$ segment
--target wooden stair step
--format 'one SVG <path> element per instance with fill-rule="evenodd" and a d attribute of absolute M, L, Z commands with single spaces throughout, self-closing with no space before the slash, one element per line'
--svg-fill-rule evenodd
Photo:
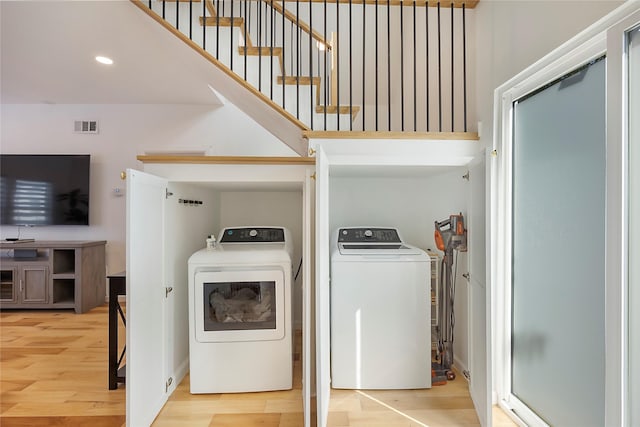
<path fill-rule="evenodd" d="M 322 105 L 318 105 L 316 108 L 316 113 L 323 114 L 325 113 L 325 109 L 327 114 L 352 114 L 352 118 L 353 120 L 359 111 L 360 107 L 358 106 L 342 106 L 330 105 L 326 106 Z"/>
<path fill-rule="evenodd" d="M 217 17 L 200 17 L 200 24 L 207 26 L 215 26 L 219 25 L 222 27 L 232 27 L 230 26 L 239 27 L 244 27 L 244 18 L 240 17 Z"/>
<path fill-rule="evenodd" d="M 245 35 L 245 31 L 244 18 L 240 17 L 217 17 L 215 14 L 215 10 L 212 5 L 208 0 L 206 3 L 212 16 L 208 17 L 200 17 L 200 24 L 206 26 L 211 26 L 215 27 L 219 24 L 220 27 L 236 27 L 240 28 L 240 34 L 243 38 Z M 247 39 L 246 44 L 251 47 L 252 43 L 249 33 L 247 31 L 246 35 Z"/>
<path fill-rule="evenodd" d="M 321 81 L 321 78 L 317 76 L 312 78 L 308 76 L 277 76 L 277 84 L 283 84 L 283 80 L 285 85 L 297 85 L 295 84 L 304 85 L 309 85 L 311 84 L 320 85 Z"/>
<path fill-rule="evenodd" d="M 251 46 L 246 47 L 242 46 L 238 46 L 238 51 L 240 55 L 244 55 L 246 50 L 246 56 L 268 56 L 272 54 L 272 51 L 274 56 L 282 56 L 282 47 L 269 47 L 261 46 L 263 47 Z"/>

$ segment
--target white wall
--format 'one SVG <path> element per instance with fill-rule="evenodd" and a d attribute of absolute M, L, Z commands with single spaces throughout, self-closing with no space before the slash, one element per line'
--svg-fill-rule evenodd
<path fill-rule="evenodd" d="M 493 93 L 497 87 L 614 9 L 624 2 L 613 0 L 504 0 L 481 0 L 475 9 L 476 45 L 476 80 L 475 84 L 478 120 L 481 124 L 481 141 L 490 146 L 493 135 Z"/>
<path fill-rule="evenodd" d="M 446 219 L 451 214 L 466 210 L 466 182 L 461 178 L 467 169 L 461 168 L 459 170 L 429 177 L 407 177 L 375 178 L 370 176 L 362 177 L 335 177 L 331 178 L 330 225 L 332 232 L 339 227 L 348 226 L 384 226 L 397 227 L 406 242 L 426 249 L 435 249 L 435 244 L 433 239 L 434 221 Z"/>
<path fill-rule="evenodd" d="M 107 241 L 107 272 L 114 273 L 125 269 L 125 197 L 116 197 L 113 189 L 120 188 L 123 195 L 125 184 L 120 177 L 120 172 L 130 168 L 142 169 L 142 164 L 136 160 L 136 155 L 148 150 L 201 149 L 212 155 L 262 155 L 291 156 L 296 154 L 231 104 L 223 106 L 186 105 L 90 105 L 3 104 L 0 113 L 0 152 L 5 153 L 19 153 L 32 154 L 91 153 L 91 176 L 90 227 L 42 227 L 21 229 L 21 236 L 25 238 L 75 240 L 98 239 Z M 74 120 L 99 120 L 100 133 L 96 135 L 73 134 Z M 0 231 L 0 238 L 15 236 L 18 228 L 4 225 Z"/>

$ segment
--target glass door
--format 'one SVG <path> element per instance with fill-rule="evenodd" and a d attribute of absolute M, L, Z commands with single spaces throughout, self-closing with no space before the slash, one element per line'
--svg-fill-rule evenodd
<path fill-rule="evenodd" d="M 605 242 L 606 170 L 605 58 L 600 58 L 517 100 L 513 103 L 511 301 L 511 344 L 510 352 L 511 392 L 522 407 L 515 412 L 529 424 L 605 426 Z"/>

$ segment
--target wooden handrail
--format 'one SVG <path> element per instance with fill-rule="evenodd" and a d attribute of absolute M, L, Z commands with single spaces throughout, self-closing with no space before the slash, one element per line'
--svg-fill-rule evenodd
<path fill-rule="evenodd" d="M 217 13 L 217 12 L 213 4 L 212 0 L 205 0 L 205 4 L 207 9 L 209 12 L 211 17 L 216 17 Z"/>
<path fill-rule="evenodd" d="M 302 30 L 308 34 L 314 39 L 325 46 L 327 50 L 331 50 L 331 45 L 322 35 L 315 31 L 310 28 L 308 24 L 297 19 L 296 15 L 290 12 L 283 7 L 283 5 L 278 2 L 269 0 L 261 0 L 266 4 L 273 7 L 277 12 L 284 15 L 286 19 L 295 24 Z"/>

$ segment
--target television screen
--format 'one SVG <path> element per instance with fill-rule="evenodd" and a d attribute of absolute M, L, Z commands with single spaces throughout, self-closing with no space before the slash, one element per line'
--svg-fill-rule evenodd
<path fill-rule="evenodd" d="M 0 156 L 0 223 L 4 225 L 89 225 L 90 155 L 23 155 L 5 154 Z"/>

